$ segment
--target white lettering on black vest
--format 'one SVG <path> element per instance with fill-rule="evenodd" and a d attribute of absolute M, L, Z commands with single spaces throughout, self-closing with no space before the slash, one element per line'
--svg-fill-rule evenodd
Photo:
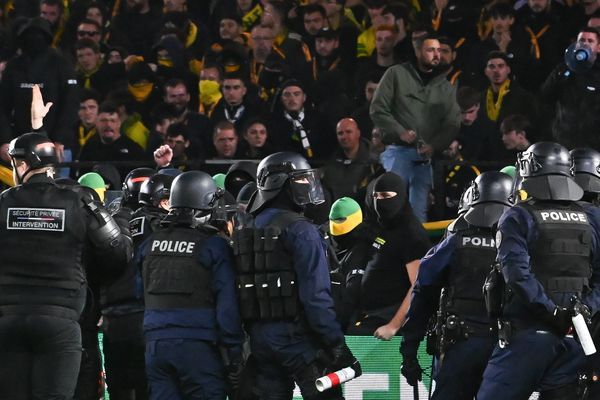
<path fill-rule="evenodd" d="M 546 210 L 547 211 L 541 211 L 540 214 L 542 221 L 549 221 L 572 222 L 579 222 L 586 223 L 588 222 L 586 214 L 583 212 Z"/>
<path fill-rule="evenodd" d="M 155 239 L 152 243 L 151 251 L 153 252 L 157 251 L 167 253 L 185 253 L 192 254 L 195 244 L 194 242 L 164 240 L 160 241 Z"/>
<path fill-rule="evenodd" d="M 470 237 L 466 236 L 462 238 L 462 245 L 464 246 L 471 245 L 469 246 L 480 247 L 486 247 L 495 248 L 495 243 L 494 239 L 485 237 L 481 238 L 482 237 Z"/>

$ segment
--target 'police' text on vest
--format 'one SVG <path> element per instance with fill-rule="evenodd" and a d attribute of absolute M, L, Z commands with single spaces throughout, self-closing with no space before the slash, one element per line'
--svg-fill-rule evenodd
<path fill-rule="evenodd" d="M 151 252 L 174 253 L 183 253 L 192 254 L 194 249 L 195 243 L 186 241 L 154 240 L 152 243 Z"/>

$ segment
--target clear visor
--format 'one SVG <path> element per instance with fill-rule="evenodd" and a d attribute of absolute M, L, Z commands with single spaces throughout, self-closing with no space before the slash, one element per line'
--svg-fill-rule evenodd
<path fill-rule="evenodd" d="M 324 195 L 319 176 L 318 171 L 313 169 L 300 172 L 295 172 L 291 174 L 290 183 L 290 187 L 294 202 L 299 206 L 310 204 L 318 205 L 325 201 Z"/>

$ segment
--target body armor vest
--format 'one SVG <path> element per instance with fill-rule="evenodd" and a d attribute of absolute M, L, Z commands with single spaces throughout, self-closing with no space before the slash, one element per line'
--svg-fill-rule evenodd
<path fill-rule="evenodd" d="M 576 294 L 580 296 L 589 286 L 589 279 L 591 275 L 591 227 L 584 209 L 575 203 L 537 202 L 532 201 L 520 204 L 533 216 L 538 234 L 536 239 L 530 246 L 530 261 L 531 269 L 544 288 L 547 295 L 559 306 L 570 306 L 565 302 L 566 294 Z"/>
<path fill-rule="evenodd" d="M 143 264 L 143 279 L 145 304 L 147 309 L 198 308 L 211 308 L 215 305 L 211 288 L 212 282 L 212 273 L 198 262 L 198 254 L 204 243 L 208 239 L 208 234 L 199 230 L 181 227 L 175 227 L 156 232 L 151 238 L 149 243 L 150 247 Z"/>
<path fill-rule="evenodd" d="M 46 288 L 80 289 L 85 282 L 85 278 L 82 262 L 82 256 L 87 234 L 87 223 L 83 208 L 85 204 L 81 196 L 70 189 L 63 189 L 48 183 L 30 183 L 10 189 L 1 198 L 0 218 L 0 235 L 4 249 L 0 270 L 0 285 L 12 285 L 35 286 Z"/>
<path fill-rule="evenodd" d="M 244 228 L 233 233 L 234 253 L 236 260 L 236 276 L 241 315 L 244 320 L 292 320 L 297 316 L 299 309 L 299 304 L 296 276 L 291 256 L 284 246 L 284 239 L 286 228 L 294 222 L 305 219 L 301 215 L 291 212 L 282 212 L 273 218 L 269 224 L 262 228 Z"/>
<path fill-rule="evenodd" d="M 482 292 L 482 287 L 496 256 L 496 249 L 494 237 L 491 230 L 472 228 L 457 233 L 458 244 L 453 254 L 446 287 L 447 295 L 447 303 L 443 305 L 447 313 L 455 314 L 467 319 L 474 319 L 478 321 L 487 321 L 487 313 Z"/>

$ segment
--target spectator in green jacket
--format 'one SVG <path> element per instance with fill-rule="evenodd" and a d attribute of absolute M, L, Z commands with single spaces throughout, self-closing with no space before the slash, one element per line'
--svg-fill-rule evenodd
<path fill-rule="evenodd" d="M 423 222 L 427 219 L 427 201 L 432 182 L 431 159 L 435 153 L 440 153 L 447 148 L 457 134 L 460 126 L 460 111 L 455 98 L 455 90 L 438 68 L 440 61 L 440 43 L 436 36 L 427 34 L 415 41 L 416 60 L 391 67 L 386 71 L 375 93 L 370 110 L 370 114 L 375 126 L 381 129 L 386 149 L 379 158 L 384 168 L 401 176 L 408 185 L 410 203 L 419 219 Z"/>

